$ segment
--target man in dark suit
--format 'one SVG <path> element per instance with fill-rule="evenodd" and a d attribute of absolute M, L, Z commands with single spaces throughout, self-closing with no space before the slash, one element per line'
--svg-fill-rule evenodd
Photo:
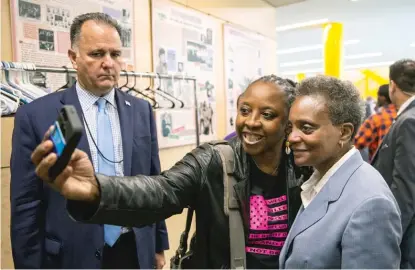
<path fill-rule="evenodd" d="M 81 15 L 75 18 L 70 30 L 71 46 L 68 55 L 77 73 L 78 81 L 73 87 L 38 99 L 20 108 L 16 113 L 11 162 L 11 237 L 14 262 L 16 268 L 109 268 L 117 269 L 134 268 L 162 268 L 165 262 L 164 250 L 168 249 L 168 239 L 165 221 L 142 228 L 119 227 L 104 224 L 96 225 L 76 223 L 67 216 L 65 197 L 41 183 L 35 174 L 35 168 L 31 160 L 31 154 L 36 146 L 41 142 L 43 134 L 57 118 L 58 113 L 63 105 L 74 105 L 82 118 L 84 126 L 84 132 L 78 147 L 86 151 L 93 162 L 96 172 L 105 172 L 115 175 L 158 174 L 160 170 L 157 139 L 153 114 L 149 103 L 126 94 L 115 88 L 118 81 L 122 62 L 121 49 L 121 29 L 115 20 L 103 13 L 91 13 Z"/>
<path fill-rule="evenodd" d="M 415 140 L 415 60 L 404 59 L 396 62 L 390 68 L 390 85 L 389 90 L 390 98 L 396 106 L 398 110 L 396 121 L 392 125 L 388 133 L 379 147 L 373 159 L 372 164 L 382 175 L 388 183 L 400 207 L 403 233 L 404 232 L 401 245 L 402 260 L 401 261 L 401 268 L 407 269 L 411 269 L 415 268 L 415 150 L 414 146 Z"/>

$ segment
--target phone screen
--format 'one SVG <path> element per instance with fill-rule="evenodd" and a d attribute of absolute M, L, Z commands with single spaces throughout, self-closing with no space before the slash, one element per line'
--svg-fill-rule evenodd
<path fill-rule="evenodd" d="M 57 155 L 60 157 L 66 145 L 66 142 L 61 129 L 58 121 L 55 121 L 54 128 L 54 129 L 51 135 L 50 136 L 51 139 L 54 144 L 54 149 Z"/>

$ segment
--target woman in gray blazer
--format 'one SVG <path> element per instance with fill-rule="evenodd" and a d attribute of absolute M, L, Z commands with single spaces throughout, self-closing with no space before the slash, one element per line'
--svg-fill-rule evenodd
<path fill-rule="evenodd" d="M 385 268 L 394 269 L 399 268 L 400 258 L 400 245 L 402 233 L 399 208 L 392 194 L 383 178 L 376 170 L 363 160 L 359 152 L 354 148 L 352 140 L 361 122 L 363 114 L 362 102 L 358 91 L 353 85 L 331 77 L 321 76 L 304 80 L 297 89 L 297 96 L 289 114 L 291 132 L 288 138 L 297 166 L 314 166 L 315 172 L 302 186 L 301 197 L 303 204 L 294 222 L 280 255 L 280 267 L 289 269 L 302 268 L 330 268 L 334 269 L 345 268 Z"/>

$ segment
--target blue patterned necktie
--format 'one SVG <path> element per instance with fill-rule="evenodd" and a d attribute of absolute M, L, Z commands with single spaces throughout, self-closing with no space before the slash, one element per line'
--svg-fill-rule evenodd
<path fill-rule="evenodd" d="M 111 126 L 109 116 L 106 110 L 106 101 L 103 97 L 97 100 L 98 111 L 97 116 L 97 134 L 98 148 L 105 158 L 109 160 L 114 161 L 114 146 Z M 105 241 L 109 246 L 113 246 L 121 234 L 121 227 L 113 225 L 104 225 L 104 237 Z M 104 159 L 100 153 L 97 153 L 98 157 L 98 172 L 105 175 L 112 176 L 116 175 L 115 164 Z"/>

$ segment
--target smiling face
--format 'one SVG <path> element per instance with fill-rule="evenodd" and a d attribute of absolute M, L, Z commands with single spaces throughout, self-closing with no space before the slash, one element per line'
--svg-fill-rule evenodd
<path fill-rule="evenodd" d="M 325 172 L 341 158 L 348 149 L 347 147 L 342 148 L 340 142 L 349 142 L 353 131 L 353 125 L 349 123 L 338 125 L 334 125 L 331 121 L 324 97 L 318 96 L 301 96 L 296 99 L 291 108 L 289 116 L 289 120 L 291 132 L 288 137 L 293 152 L 296 165 L 301 166 L 312 166 L 321 172 Z"/>
<path fill-rule="evenodd" d="M 280 148 L 285 132 L 285 127 L 287 115 L 285 96 L 283 91 L 273 83 L 256 82 L 250 85 L 243 95 L 239 98 L 238 107 L 238 111 L 236 119 L 236 130 L 238 135 L 242 142 L 243 148 L 245 152 L 252 156 L 260 156 L 268 154 L 274 155 L 282 150 Z"/>

